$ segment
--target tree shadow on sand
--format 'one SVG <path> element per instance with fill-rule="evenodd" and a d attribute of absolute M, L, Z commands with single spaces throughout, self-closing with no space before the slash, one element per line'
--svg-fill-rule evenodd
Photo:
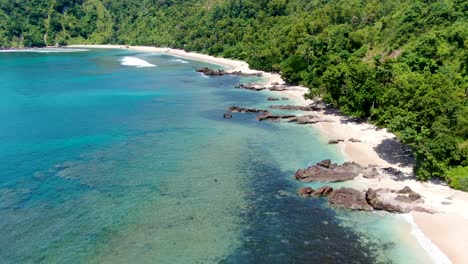
<path fill-rule="evenodd" d="M 390 164 L 399 166 L 403 167 L 414 166 L 414 157 L 411 148 L 402 144 L 398 140 L 394 139 L 385 139 L 378 145 L 374 149 L 380 158 L 384 160 Z M 413 174 L 404 173 L 395 168 L 391 167 L 383 169 L 395 180 L 404 180 L 414 178 Z"/>

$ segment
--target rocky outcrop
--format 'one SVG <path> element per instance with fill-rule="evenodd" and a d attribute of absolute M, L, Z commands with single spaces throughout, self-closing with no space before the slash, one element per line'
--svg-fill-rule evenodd
<path fill-rule="evenodd" d="M 366 197 L 364 193 L 355 189 L 343 187 L 339 189 L 332 192 L 329 196 L 329 201 L 331 205 L 342 208 L 357 210 L 361 210 L 370 211 L 374 209 L 367 203 Z"/>
<path fill-rule="evenodd" d="M 312 194 L 313 197 L 328 196 L 333 190 L 333 188 L 329 186 L 323 186 L 315 190 Z"/>
<path fill-rule="evenodd" d="M 261 77 L 262 75 L 263 74 L 259 72 L 251 73 L 245 73 L 241 71 L 235 71 L 229 72 L 222 69 L 211 69 L 207 67 L 200 67 L 202 68 L 197 68 L 196 71 L 208 76 L 221 76 L 225 75 L 240 76 L 244 76 L 248 77 L 250 76 Z"/>
<path fill-rule="evenodd" d="M 273 85 L 272 87 L 268 88 L 270 91 L 284 91 L 289 89 L 285 86 L 281 85 Z"/>
<path fill-rule="evenodd" d="M 361 140 L 354 138 L 349 138 L 348 141 L 351 142 L 357 143 L 362 142 Z"/>
<path fill-rule="evenodd" d="M 197 68 L 196 71 L 205 74 L 203 75 L 212 76 L 219 76 L 226 75 L 226 72 L 224 70 L 220 69 L 212 69 L 205 67 L 201 67 L 203 68 Z"/>
<path fill-rule="evenodd" d="M 253 84 L 240 84 L 234 88 L 238 88 L 245 89 L 255 91 L 261 91 L 266 89 L 265 87 L 261 87 Z"/>
<path fill-rule="evenodd" d="M 296 116 L 294 115 L 279 115 L 273 114 L 267 111 L 265 113 L 264 111 L 261 115 L 257 116 L 257 120 L 262 121 L 266 120 L 269 121 L 277 121 L 283 119 L 288 119 L 293 118 Z"/>
<path fill-rule="evenodd" d="M 299 196 L 304 197 L 311 197 L 314 192 L 314 190 L 310 187 L 305 187 L 298 189 L 298 191 L 297 192 Z"/>
<path fill-rule="evenodd" d="M 405 213 L 409 212 L 416 209 L 417 210 L 425 209 L 420 206 L 424 201 L 419 194 L 415 192 L 406 186 L 402 189 L 397 191 L 386 188 L 382 188 L 375 190 L 369 188 L 366 192 L 366 199 L 369 204 L 376 210 L 382 210 L 390 212 Z"/>
<path fill-rule="evenodd" d="M 332 139 L 328 141 L 328 144 L 338 144 L 340 142 L 344 142 L 344 140 L 342 139 Z"/>
<path fill-rule="evenodd" d="M 307 182 L 317 181 L 320 182 L 336 182 L 349 180 L 353 179 L 360 174 L 363 169 L 359 164 L 352 162 L 346 162 L 341 165 L 331 164 L 330 160 L 325 160 L 316 164 L 305 169 L 299 169 L 295 174 L 295 178 L 300 181 Z"/>
<path fill-rule="evenodd" d="M 300 188 L 297 193 L 303 197 L 328 197 L 330 204 L 337 207 L 342 208 L 356 210 L 364 210 L 368 211 L 373 210 L 380 210 L 395 213 L 407 213 L 411 211 L 417 211 L 430 213 L 434 213 L 433 211 L 422 206 L 424 201 L 419 194 L 407 187 L 397 191 L 385 188 L 374 190 L 370 188 L 364 192 L 351 188 L 342 187 L 342 188 L 335 190 L 328 186 L 323 186 L 315 190 L 309 187 Z"/>
<path fill-rule="evenodd" d="M 268 111 L 264 110 L 257 109 L 253 108 L 245 108 L 236 106 L 232 106 L 227 109 L 228 112 L 241 113 L 269 113 Z"/>

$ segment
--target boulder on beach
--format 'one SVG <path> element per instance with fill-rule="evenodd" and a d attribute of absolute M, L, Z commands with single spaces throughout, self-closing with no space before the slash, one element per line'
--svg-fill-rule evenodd
<path fill-rule="evenodd" d="M 344 140 L 342 139 L 332 139 L 328 141 L 328 144 L 338 144 L 340 142 L 344 142 Z"/>
<path fill-rule="evenodd" d="M 352 162 L 346 162 L 341 165 L 333 164 L 327 160 L 325 160 L 320 162 L 305 169 L 299 169 L 295 174 L 295 178 L 300 181 L 307 182 L 317 181 L 318 182 L 336 182 L 349 180 L 353 179 L 360 174 L 363 169 L 363 167 L 356 163 Z"/>
<path fill-rule="evenodd" d="M 406 213 L 412 211 L 417 211 L 422 212 L 433 213 L 435 212 L 422 206 L 424 201 L 419 194 L 407 187 L 400 190 L 393 190 L 386 188 L 382 188 L 374 190 L 370 188 L 364 192 L 351 188 L 343 187 L 334 191 L 332 187 L 326 186 L 322 186 L 314 191 L 309 187 L 305 187 L 298 190 L 298 194 L 304 197 L 322 197 L 320 196 L 328 197 L 330 204 L 340 208 L 356 210 L 364 210 L 368 211 L 373 210 L 380 210 L 395 213 Z M 333 165 L 325 161 L 325 165 Z"/>
<path fill-rule="evenodd" d="M 341 189 L 335 190 L 328 196 L 330 204 L 337 207 L 356 210 L 361 210 L 370 211 L 374 209 L 367 203 L 366 197 L 364 193 L 355 189 L 351 188 L 342 187 Z"/>
<path fill-rule="evenodd" d="M 415 192 L 406 186 L 402 189 L 397 191 L 386 188 L 382 188 L 374 190 L 370 188 L 366 191 L 366 198 L 369 204 L 376 210 L 382 210 L 390 212 L 405 213 L 409 212 L 417 208 L 421 210 L 420 204 L 424 203 L 424 201 L 419 194 Z"/>

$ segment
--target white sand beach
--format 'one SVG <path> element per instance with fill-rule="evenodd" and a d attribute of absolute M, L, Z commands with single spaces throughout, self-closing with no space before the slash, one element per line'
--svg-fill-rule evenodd
<path fill-rule="evenodd" d="M 312 125 L 319 129 L 326 140 L 335 139 L 341 139 L 345 141 L 339 143 L 339 147 L 344 155 L 346 160 L 353 161 L 365 166 L 370 164 L 385 167 L 393 167 L 403 172 L 402 176 L 383 175 L 377 178 L 371 179 L 359 177 L 350 183 L 357 189 L 378 188 L 400 189 L 407 185 L 421 195 L 425 201 L 425 206 L 433 210 L 436 214 L 420 213 L 411 213 L 416 224 L 429 239 L 449 258 L 452 263 L 468 263 L 468 193 L 451 189 L 446 184 L 438 182 L 418 182 L 412 174 L 412 162 L 407 162 L 407 158 L 397 155 L 393 151 L 400 148 L 393 134 L 384 129 L 379 129 L 371 124 L 357 122 L 350 118 L 333 111 L 323 111 L 318 113 L 323 121 Z M 161 53 L 189 59 L 203 61 L 222 66 L 229 70 L 241 71 L 247 73 L 258 72 L 260 71 L 251 70 L 246 62 L 221 58 L 175 49 L 137 46 L 107 45 L 70 45 L 74 48 L 97 48 L 128 49 L 137 51 Z M 276 91 L 279 95 L 293 99 L 297 104 L 308 105 L 312 101 L 304 99 L 303 95 L 309 90 L 304 87 L 296 86 L 284 91 Z M 266 80 L 262 85 L 268 86 L 274 83 L 284 83 L 279 74 L 261 72 Z M 350 138 L 357 139 L 362 142 L 350 142 Z"/>

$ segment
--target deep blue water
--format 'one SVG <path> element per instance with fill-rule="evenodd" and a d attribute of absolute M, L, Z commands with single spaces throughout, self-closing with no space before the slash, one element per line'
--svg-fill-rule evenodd
<path fill-rule="evenodd" d="M 268 94 L 232 89 L 235 85 L 246 80 L 235 77 L 206 78 L 193 70 L 205 63 L 191 61 L 181 62 L 170 56 L 120 50 L 50 53 L 0 53 L 0 263 L 367 263 L 400 261 L 401 256 L 391 256 L 403 246 L 388 238 L 379 239 L 379 232 L 364 233 L 345 225 L 341 212 L 330 209 L 323 199 L 309 200 L 296 197 L 295 192 L 301 185 L 292 179 L 295 170 L 326 158 L 343 160 L 334 146 L 327 145 L 313 129 L 287 124 L 274 124 L 256 121 L 254 115 L 235 114 L 233 119 L 223 119 L 224 110 L 231 105 L 249 106 L 264 105 Z M 137 67 L 121 65 L 121 59 L 127 56 L 142 59 L 158 67 Z M 366 216 L 378 225 L 381 217 Z M 413 263 L 418 256 L 409 254 L 408 263 Z"/>

